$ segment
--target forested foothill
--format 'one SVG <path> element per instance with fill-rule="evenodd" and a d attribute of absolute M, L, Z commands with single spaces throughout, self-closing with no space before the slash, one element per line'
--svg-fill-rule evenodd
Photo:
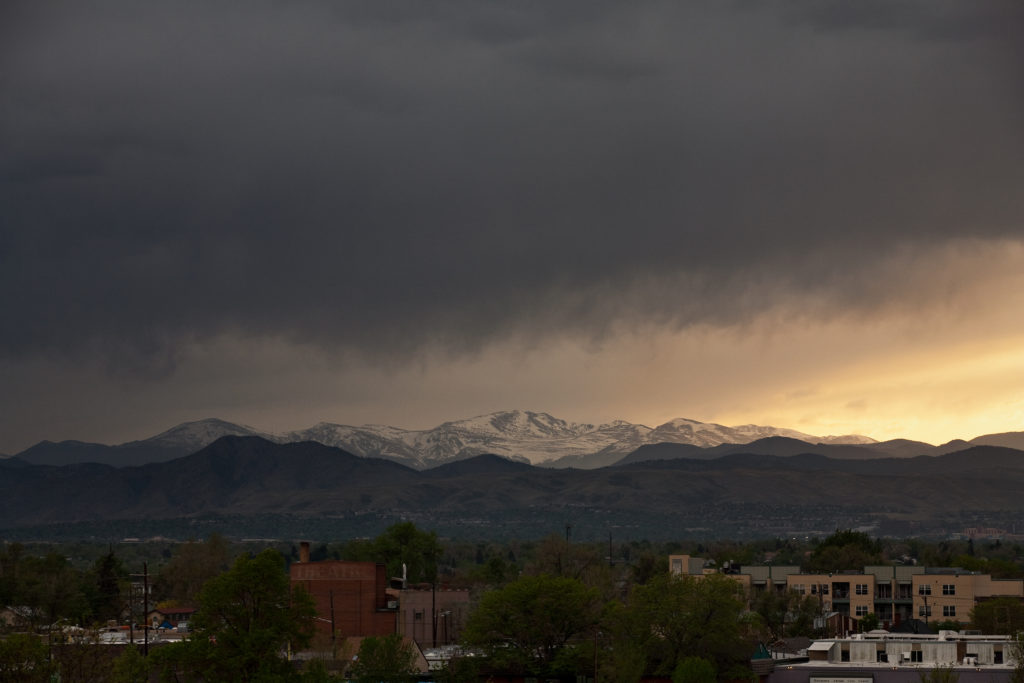
<path fill-rule="evenodd" d="M 839 531 L 823 539 L 774 539 L 747 543 L 727 542 L 573 542 L 570 527 L 540 539 L 499 542 L 449 541 L 404 521 L 373 538 L 311 542 L 309 561 L 350 560 L 385 563 L 389 577 L 405 573 L 409 582 L 470 590 L 471 610 L 459 639 L 460 653 L 431 675 L 439 681 L 483 680 L 494 675 L 574 679 L 577 675 L 611 681 L 636 681 L 643 675 L 683 681 L 749 680 L 751 655 L 760 644 L 796 636 L 816 637 L 815 606 L 804 596 L 766 594 L 749 598 L 738 583 L 719 573 L 698 579 L 668 574 L 668 555 L 687 554 L 708 558 L 719 567 L 756 564 L 795 565 L 809 572 L 884 564 L 959 567 L 1003 578 L 1024 578 L 1024 553 L 1017 542 L 876 539 L 858 531 Z M 340 674 L 357 681 L 410 680 L 416 676 L 415 654 L 400 637 L 370 637 L 351 647 L 339 643 L 300 664 L 288 655 L 314 647 L 314 607 L 310 596 L 289 584 L 287 565 L 299 560 L 299 542 L 239 542 L 214 534 L 200 540 L 62 544 L 6 543 L 0 548 L 0 605 L 4 608 L 0 646 L 0 681 L 50 680 L 58 672 L 62 681 L 204 681 L 335 680 Z M 1024 606 L 1012 598 L 981 603 L 971 614 L 972 626 L 984 632 L 1024 630 Z M 144 609 L 196 608 L 184 636 L 171 640 L 153 635 L 141 643 Z M 135 644 L 110 645 L 105 633 L 128 631 L 135 635 Z"/>

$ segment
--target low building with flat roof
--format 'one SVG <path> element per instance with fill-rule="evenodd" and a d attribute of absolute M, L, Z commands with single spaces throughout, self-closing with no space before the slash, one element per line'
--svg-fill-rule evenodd
<path fill-rule="evenodd" d="M 967 635 L 953 631 L 942 631 L 936 635 L 892 634 L 881 630 L 844 638 L 816 640 L 807 649 L 807 657 L 775 663 L 771 673 L 760 677 L 766 683 L 921 683 L 922 675 L 937 669 L 948 669 L 958 676 L 959 683 L 1008 683 L 1017 663 L 1017 645 L 1011 636 L 993 635 Z"/>

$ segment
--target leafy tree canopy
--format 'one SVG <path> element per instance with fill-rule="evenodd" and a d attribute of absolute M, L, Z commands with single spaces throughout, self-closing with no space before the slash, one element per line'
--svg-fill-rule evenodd
<path fill-rule="evenodd" d="M 860 632 L 868 632 L 879 628 L 881 621 L 875 613 L 872 612 L 862 617 L 858 620 L 858 624 Z"/>
<path fill-rule="evenodd" d="M 629 639 L 637 639 L 645 654 L 647 671 L 656 675 L 671 675 L 683 660 L 689 657 L 703 657 L 714 665 L 717 676 L 721 678 L 744 677 L 746 664 L 755 642 L 752 619 L 745 613 L 745 603 L 740 585 L 730 577 L 716 574 L 702 577 L 664 575 L 656 577 L 646 584 L 635 588 L 617 631 L 621 642 L 622 627 L 630 628 Z"/>
<path fill-rule="evenodd" d="M 376 538 L 367 542 L 352 542 L 347 544 L 342 551 L 342 559 L 349 560 L 382 562 L 387 565 L 388 576 L 401 576 L 403 563 L 406 568 L 408 580 L 412 582 L 434 582 L 437 578 L 437 565 L 443 550 L 435 532 L 422 532 L 411 522 L 401 522 L 392 525 Z"/>
<path fill-rule="evenodd" d="M 268 549 L 253 558 L 242 556 L 237 559 L 231 569 L 207 582 L 199 594 L 199 608 L 191 621 L 195 635 L 175 654 L 179 655 L 171 666 L 200 673 L 205 681 L 251 681 L 281 678 L 290 672 L 290 667 L 284 655 L 288 647 L 299 648 L 307 646 L 312 638 L 315 609 L 311 597 L 302 589 L 291 591 L 283 557 L 277 551 Z"/>
<path fill-rule="evenodd" d="M 49 680 L 55 668 L 48 662 L 47 647 L 43 640 L 35 636 L 27 634 L 13 634 L 0 640 L 0 683 L 43 683 Z"/>
<path fill-rule="evenodd" d="M 514 673 L 555 674 L 572 671 L 579 638 L 591 633 L 598 625 L 603 607 L 598 591 L 573 578 L 541 575 L 522 577 L 500 589 L 485 593 L 469 618 L 463 636 L 467 644 L 483 648 L 489 656 L 493 667 Z"/>
<path fill-rule="evenodd" d="M 409 643 L 396 633 L 382 637 L 368 637 L 363 639 L 355 663 L 349 668 L 349 677 L 358 683 L 405 683 L 417 672 L 416 655 Z"/>
<path fill-rule="evenodd" d="M 1024 605 L 1018 599 L 1008 597 L 989 600 L 976 604 L 970 613 L 972 628 L 979 630 L 984 634 L 1013 634 L 1024 630 Z"/>
<path fill-rule="evenodd" d="M 811 555 L 807 563 L 809 570 L 823 572 L 849 568 L 854 568 L 883 563 L 882 544 L 865 533 L 848 529 L 837 531 L 820 542 Z"/>
<path fill-rule="evenodd" d="M 232 559 L 228 541 L 222 536 L 215 533 L 202 542 L 189 541 L 179 546 L 171 560 L 161 571 L 156 581 L 156 589 L 161 597 L 183 605 L 194 606 L 204 583 L 230 568 Z"/>
<path fill-rule="evenodd" d="M 128 573 L 120 560 L 111 549 L 107 553 L 96 560 L 92 572 L 92 584 L 90 588 L 89 600 L 93 621 L 100 622 L 119 619 L 126 605 L 122 597 L 122 584 L 128 581 Z"/>
<path fill-rule="evenodd" d="M 150 664 L 148 659 L 142 655 L 134 645 L 130 645 L 114 660 L 111 677 L 111 683 L 148 683 L 150 676 Z"/>
<path fill-rule="evenodd" d="M 799 594 L 795 591 L 779 592 L 771 590 L 765 590 L 756 594 L 751 601 L 751 609 L 760 619 L 763 638 L 773 641 L 788 637 L 800 636 L 813 637 L 814 633 L 814 620 L 822 608 L 816 596 Z"/>
<path fill-rule="evenodd" d="M 686 658 L 681 661 L 672 674 L 672 679 L 673 683 L 715 683 L 716 679 L 716 672 L 714 664 L 707 660 L 701 657 L 692 656 Z"/>

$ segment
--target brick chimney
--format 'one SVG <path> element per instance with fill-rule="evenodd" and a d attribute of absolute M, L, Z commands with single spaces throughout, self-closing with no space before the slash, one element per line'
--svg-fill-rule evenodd
<path fill-rule="evenodd" d="M 310 541 L 300 541 L 299 560 L 300 563 L 310 563 Z"/>

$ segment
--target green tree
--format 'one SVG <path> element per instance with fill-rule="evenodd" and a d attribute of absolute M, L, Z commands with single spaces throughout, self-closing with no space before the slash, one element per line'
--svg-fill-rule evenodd
<path fill-rule="evenodd" d="M 1006 597 L 989 600 L 977 604 L 970 612 L 970 619 L 973 628 L 979 630 L 985 634 L 1013 634 L 1024 630 L 1024 605 L 1018 599 Z"/>
<path fill-rule="evenodd" d="M 348 675 L 358 683 L 403 683 L 410 680 L 413 675 L 417 673 L 416 655 L 409 643 L 396 633 L 387 636 L 364 638 L 360 646 L 356 660 L 349 670 Z"/>
<path fill-rule="evenodd" d="M 749 677 L 748 661 L 755 640 L 750 619 L 746 615 L 741 585 L 726 575 L 715 574 L 702 577 L 664 575 L 657 577 L 645 585 L 635 587 L 613 646 L 617 647 L 622 640 L 622 626 L 629 625 L 628 637 L 638 639 L 645 652 L 647 673 L 664 676 L 671 675 L 686 657 L 697 656 L 712 662 L 719 678 Z"/>
<path fill-rule="evenodd" d="M 80 615 L 86 609 L 81 588 L 81 574 L 74 569 L 63 555 L 52 552 L 43 557 L 24 557 L 20 563 L 20 575 L 17 585 L 19 603 L 35 608 L 37 616 L 46 624 L 53 624 L 60 618 Z"/>
<path fill-rule="evenodd" d="M 669 570 L 668 559 L 667 555 L 663 554 L 658 554 L 648 551 L 640 554 L 630 568 L 630 577 L 633 584 L 645 584 L 657 575 L 662 574 L 667 574 Z"/>
<path fill-rule="evenodd" d="M 636 618 L 622 602 L 614 601 L 606 608 L 599 640 L 603 646 L 599 650 L 599 679 L 611 683 L 635 683 L 643 676 L 647 667 L 647 653 L 644 645 L 649 635 L 650 625 Z"/>
<path fill-rule="evenodd" d="M 592 662 L 591 636 L 598 625 L 602 611 L 602 604 L 598 591 L 585 585 L 577 579 L 542 575 L 524 577 L 483 595 L 474 611 L 470 614 L 463 636 L 466 643 L 484 649 L 494 668 L 516 673 L 555 674 L 573 671 L 584 649 Z"/>
<path fill-rule="evenodd" d="M 478 659 L 471 656 L 454 656 L 448 660 L 444 667 L 439 671 L 435 672 L 435 680 L 441 683 L 476 683 L 480 680 L 479 676 L 480 666 Z"/>
<path fill-rule="evenodd" d="M 864 633 L 880 628 L 880 621 L 878 617 L 875 613 L 871 612 L 859 619 L 858 622 L 859 630 Z"/>
<path fill-rule="evenodd" d="M 52 659 L 59 664 L 60 682 L 65 683 L 94 683 L 98 681 L 107 681 L 111 675 L 113 667 L 109 646 L 100 643 L 98 630 L 92 630 L 77 636 L 74 642 L 52 646 Z"/>
<path fill-rule="evenodd" d="M 134 645 L 129 645 L 114 661 L 111 683 L 148 683 L 150 671 L 149 661 L 138 650 Z"/>
<path fill-rule="evenodd" d="M 231 553 L 227 539 L 214 532 L 203 542 L 190 541 L 178 546 L 172 559 L 163 567 L 155 581 L 155 591 L 162 597 L 189 606 L 195 605 L 203 585 L 209 580 L 227 570 L 231 565 Z"/>
<path fill-rule="evenodd" d="M 500 586 L 508 582 L 516 574 L 516 568 L 500 556 L 493 555 L 484 563 L 470 572 L 469 577 L 470 581 L 474 583 L 490 586 Z"/>
<path fill-rule="evenodd" d="M 119 619 L 125 606 L 122 597 L 122 585 L 128 578 L 127 572 L 111 548 L 107 553 L 99 558 L 94 565 L 92 573 L 92 590 L 89 601 L 92 619 L 97 622 L 102 622 Z"/>
<path fill-rule="evenodd" d="M 814 622 L 821 612 L 821 604 L 816 596 L 810 595 L 796 595 L 792 604 L 786 631 L 787 637 L 795 637 L 799 636 L 814 637 L 818 634 Z"/>
<path fill-rule="evenodd" d="M 305 664 L 302 671 L 297 678 L 297 683 L 336 683 L 339 679 L 332 677 L 324 659 L 318 658 L 314 658 Z"/>
<path fill-rule="evenodd" d="M 990 574 L 994 578 L 1003 579 L 1020 577 L 1022 573 L 1020 566 L 1014 562 L 1004 558 L 980 558 L 967 554 L 957 556 L 951 564 L 972 571 Z"/>
<path fill-rule="evenodd" d="M 807 567 L 812 572 L 824 572 L 847 568 L 853 568 L 879 564 L 883 561 L 881 544 L 863 532 L 848 530 L 838 530 L 819 543 L 808 560 Z"/>
<path fill-rule="evenodd" d="M 716 679 L 716 672 L 714 664 L 707 660 L 701 657 L 687 657 L 681 661 L 673 672 L 672 677 L 673 683 L 715 683 Z"/>
<path fill-rule="evenodd" d="M 589 584 L 588 575 L 597 567 L 604 568 L 607 564 L 594 548 L 581 544 L 572 544 L 559 534 L 550 534 L 538 544 L 533 562 L 529 563 L 524 570 L 525 574 L 559 576 L 573 578 Z"/>
<path fill-rule="evenodd" d="M 199 594 L 199 608 L 191 622 L 195 634 L 168 664 L 179 670 L 199 672 L 206 681 L 255 681 L 283 677 L 292 671 L 284 654 L 289 647 L 300 648 L 308 645 L 312 637 L 315 609 L 311 597 L 302 589 L 291 591 L 283 557 L 276 550 L 268 549 L 253 558 L 240 556 L 230 570 L 208 581 Z"/>
<path fill-rule="evenodd" d="M 412 522 L 401 522 L 392 525 L 370 542 L 350 542 L 342 550 L 342 559 L 349 560 L 382 562 L 386 565 L 389 576 L 402 576 L 402 566 L 405 565 L 409 582 L 435 582 L 437 578 L 437 564 L 443 551 L 436 533 L 420 531 Z"/>
<path fill-rule="evenodd" d="M 0 683 L 43 683 L 49 680 L 55 668 L 48 660 L 48 655 L 46 643 L 36 636 L 27 634 L 13 634 L 0 640 Z"/>
<path fill-rule="evenodd" d="M 754 594 L 751 603 L 751 610 L 760 617 L 761 625 L 765 630 L 768 640 L 775 641 L 787 636 L 786 623 L 792 604 L 798 596 L 794 591 L 784 592 L 779 592 L 769 587 Z"/>
<path fill-rule="evenodd" d="M 1010 647 L 1010 657 L 1012 658 L 1014 667 L 1010 677 L 1010 683 L 1024 683 L 1024 632 L 1017 631 L 1009 643 Z"/>
<path fill-rule="evenodd" d="M 0 549 L 0 604 L 5 605 L 19 604 L 20 601 L 15 598 L 19 595 L 19 581 L 21 577 L 21 562 L 25 553 L 24 546 L 19 543 L 13 543 Z"/>

